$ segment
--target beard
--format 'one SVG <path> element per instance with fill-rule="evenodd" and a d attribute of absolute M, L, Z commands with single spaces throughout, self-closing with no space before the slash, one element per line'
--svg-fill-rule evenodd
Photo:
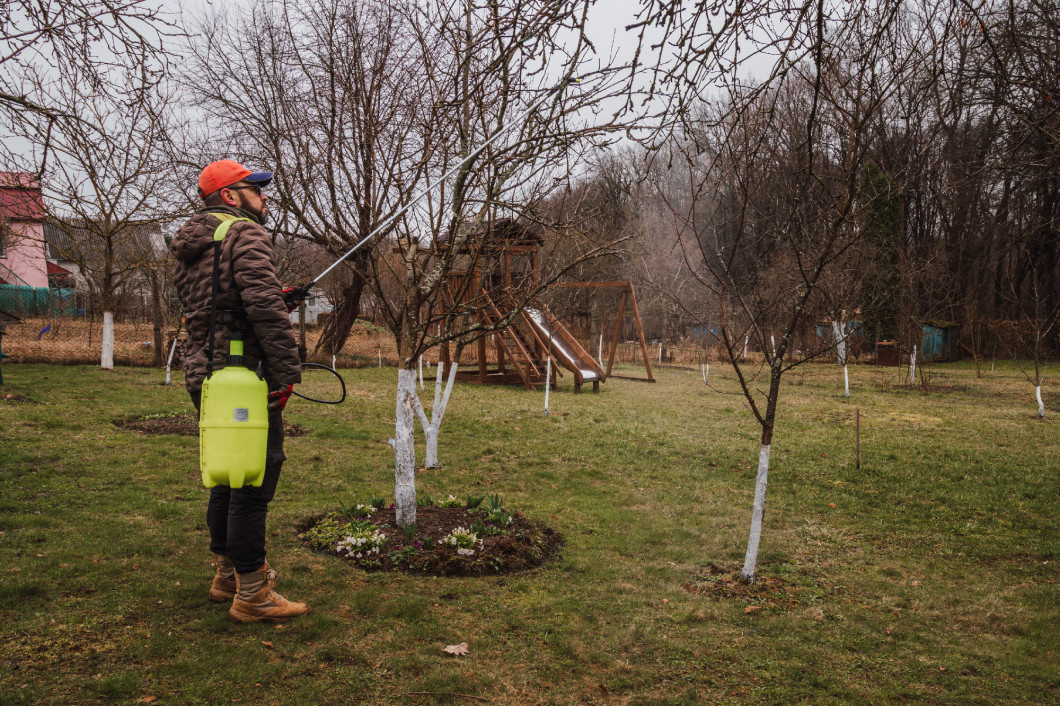
<path fill-rule="evenodd" d="M 260 208 L 253 207 L 248 203 L 248 199 L 242 195 L 242 192 L 237 192 L 239 195 L 239 203 L 238 208 L 249 213 L 254 216 L 260 225 L 265 225 L 269 219 L 268 203 L 262 203 Z"/>

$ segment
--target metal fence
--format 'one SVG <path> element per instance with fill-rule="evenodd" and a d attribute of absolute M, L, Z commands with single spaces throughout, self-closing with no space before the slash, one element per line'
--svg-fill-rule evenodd
<path fill-rule="evenodd" d="M 0 284 L 0 310 L 18 316 L 49 316 L 72 315 L 76 313 L 76 290 L 72 288 L 51 288 L 4 284 Z"/>

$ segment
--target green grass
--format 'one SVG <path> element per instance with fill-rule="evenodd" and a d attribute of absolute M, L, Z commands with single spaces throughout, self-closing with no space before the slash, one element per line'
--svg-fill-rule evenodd
<path fill-rule="evenodd" d="M 554 526 L 566 539 L 559 558 L 523 575 L 459 580 L 365 573 L 301 547 L 293 526 L 307 515 L 381 495 L 393 498 L 392 426 L 396 372 L 371 368 L 345 371 L 350 398 L 338 408 L 292 400 L 286 417 L 310 432 L 287 442 L 288 459 L 270 515 L 268 552 L 286 596 L 313 604 L 313 614 L 284 626 L 235 626 L 206 596 L 212 574 L 195 438 L 143 435 L 112 426 L 114 419 L 192 410 L 182 386 L 163 387 L 157 370 L 5 365 L 3 394 L 26 394 L 34 403 L 0 402 L 0 703 L 131 703 L 152 695 L 161 703 L 474 703 L 458 693 L 507 704 L 773 702 L 1038 703 L 1057 700 L 1060 677 L 1059 408 L 1047 386 L 1047 418 L 1037 422 L 1033 391 L 1013 366 L 1000 365 L 982 380 L 965 364 L 931 366 L 933 384 L 965 386 L 963 391 L 923 394 L 898 387 L 897 371 L 853 366 L 851 399 L 842 398 L 842 371 L 824 363 L 797 369 L 782 389 L 759 574 L 783 589 L 738 599 L 713 592 L 708 563 L 733 571 L 742 560 L 750 516 L 759 432 L 727 369 L 716 362 L 708 391 L 698 370 L 662 369 L 655 385 L 616 379 L 603 384 L 601 394 L 573 395 L 569 375 L 551 399 L 551 417 L 542 416 L 543 395 L 515 389 L 457 385 L 441 432 L 441 469 L 419 473 L 418 487 L 434 496 L 499 493 L 506 503 Z M 854 468 L 855 410 L 861 410 L 861 469 Z M 467 641 L 469 657 L 446 657 L 443 646 Z"/>

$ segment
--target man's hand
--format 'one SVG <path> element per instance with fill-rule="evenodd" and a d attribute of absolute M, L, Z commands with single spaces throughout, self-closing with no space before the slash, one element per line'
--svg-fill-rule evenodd
<path fill-rule="evenodd" d="M 275 413 L 282 412 L 293 392 L 293 384 L 287 386 L 274 391 L 268 394 L 268 404 L 267 406 L 269 413 Z"/>
<path fill-rule="evenodd" d="M 282 294 L 283 300 L 287 308 L 288 314 L 298 308 L 299 304 L 309 296 L 310 292 L 308 288 L 297 286 L 282 289 Z"/>

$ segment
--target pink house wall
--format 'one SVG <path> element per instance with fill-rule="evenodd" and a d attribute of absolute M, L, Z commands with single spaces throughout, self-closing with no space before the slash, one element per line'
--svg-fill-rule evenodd
<path fill-rule="evenodd" d="M 0 259 L 0 278 L 10 284 L 44 287 L 48 285 L 43 223 L 45 215 L 39 183 L 30 174 L 18 172 L 0 172 L 0 225 L 3 229 L 4 252 Z"/>

